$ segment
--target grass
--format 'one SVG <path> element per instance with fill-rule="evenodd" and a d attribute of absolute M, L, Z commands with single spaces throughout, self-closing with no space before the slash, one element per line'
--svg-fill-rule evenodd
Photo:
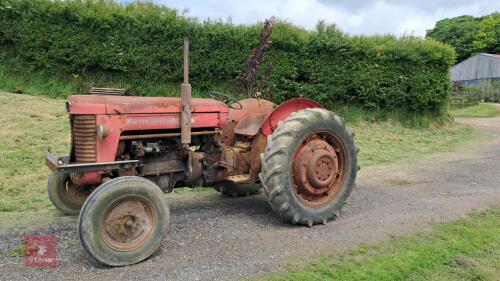
<path fill-rule="evenodd" d="M 442 127 L 419 128 L 407 127 L 398 122 L 387 121 L 385 122 L 360 122 L 350 125 L 356 134 L 356 142 L 360 149 L 359 158 L 362 166 L 370 165 L 383 164 L 402 161 L 412 161 L 423 156 L 438 152 L 446 152 L 454 150 L 460 145 L 472 139 L 482 137 L 482 134 L 471 127 L 458 124 L 452 124 Z"/>
<path fill-rule="evenodd" d="M 337 106 L 333 106 L 330 110 L 345 118 L 349 124 L 367 121 L 372 122 L 396 121 L 407 127 L 427 128 L 433 126 L 441 126 L 450 123 L 451 119 L 447 112 L 443 112 L 434 114 L 421 112 L 409 112 L 393 110 L 389 111 L 383 108 L 366 109 L 355 105 L 341 105 Z"/>
<path fill-rule="evenodd" d="M 0 93 L 0 123 L 4 125 L 0 133 L 0 176 L 0 214 L 31 211 L 38 212 L 42 210 L 54 210 L 46 195 L 46 185 L 48 170 L 44 164 L 44 151 L 48 146 L 57 154 L 64 154 L 68 152 L 70 143 L 69 124 L 62 99 L 54 99 L 40 96 Z M 449 151 L 461 143 L 474 138 L 476 133 L 472 128 L 460 125 L 452 125 L 441 128 L 418 128 L 406 127 L 399 122 L 372 122 L 356 122 L 351 126 L 356 133 L 356 141 L 361 150 L 359 157 L 362 166 L 401 161 L 407 159 L 412 159 L 435 152 Z M 192 192 L 189 190 L 179 190 L 178 192 Z"/>
<path fill-rule="evenodd" d="M 460 117 L 481 118 L 488 118 L 495 117 L 500 115 L 500 110 L 499 108 L 494 106 L 494 105 L 484 103 L 480 103 L 480 104 L 473 106 L 465 108 L 453 110 L 451 111 L 451 115 L 454 117 Z"/>
<path fill-rule="evenodd" d="M 494 208 L 484 212 L 474 214 L 454 222 L 437 225 L 430 231 L 410 236 L 397 237 L 383 243 L 372 246 L 366 246 L 340 254 L 333 254 L 325 256 L 308 265 L 290 266 L 287 272 L 270 276 L 268 280 L 278 281 L 285 280 L 289 281 L 298 280 L 302 281 L 315 280 L 384 280 L 423 280 L 499 280 L 500 272 L 500 208 Z"/>
<path fill-rule="evenodd" d="M 51 207 L 47 197 L 45 185 L 47 180 L 48 170 L 45 166 L 43 155 L 46 148 L 51 147 L 55 153 L 64 153 L 68 151 L 70 141 L 69 128 L 69 122 L 61 100 L 32 96 L 7 94 L 1 93 L 0 98 L 0 121 L 3 125 L 0 131 L 0 182 L 0 212 L 6 212 L 45 209 Z"/>
<path fill-rule="evenodd" d="M 155 83 L 141 77 L 135 79 L 127 77 L 120 73 L 97 71 L 89 71 L 77 74 L 35 70 L 23 61 L 14 57 L 11 52 L 0 49 L 0 89 L 7 92 L 46 96 L 54 98 L 63 98 L 72 95 L 85 93 L 93 86 L 100 87 L 123 88 L 133 95 L 144 96 L 148 95 L 157 96 L 180 96 L 180 82 L 177 84 L 168 83 L 161 81 Z M 193 90 L 192 95 L 195 97 L 206 97 L 208 92 L 199 85 L 197 85 L 197 81 L 193 81 Z M 227 90 L 228 85 L 215 85 L 216 89 L 223 92 Z"/>

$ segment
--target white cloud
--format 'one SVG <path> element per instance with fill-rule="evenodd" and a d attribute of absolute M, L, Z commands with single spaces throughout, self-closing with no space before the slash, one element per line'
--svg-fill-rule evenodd
<path fill-rule="evenodd" d="M 309 29 L 313 29 L 317 22 L 322 19 L 328 22 L 335 23 L 344 31 L 354 34 L 384 34 L 389 33 L 400 35 L 407 33 L 413 33 L 421 36 L 425 35 L 425 30 L 433 27 L 436 21 L 448 17 L 452 17 L 466 14 L 477 16 L 488 14 L 500 10 L 500 1 L 486 0 L 473 1 L 467 0 L 445 0 L 441 1 L 411 0 L 407 1 L 389 0 L 378 0 L 374 1 L 362 0 L 266 0 L 242 1 L 219 0 L 154 0 L 154 2 L 163 4 L 180 10 L 189 9 L 188 15 L 204 19 L 208 18 L 226 20 L 231 19 L 234 24 L 247 24 L 261 21 L 274 15 Z"/>

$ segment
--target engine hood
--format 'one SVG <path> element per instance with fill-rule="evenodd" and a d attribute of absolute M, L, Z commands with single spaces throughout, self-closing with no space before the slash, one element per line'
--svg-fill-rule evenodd
<path fill-rule="evenodd" d="M 182 108 L 181 99 L 178 97 L 144 97 L 92 95 L 75 95 L 68 98 L 66 106 L 69 114 L 106 114 L 110 115 L 117 114 L 151 114 L 180 113 Z M 192 113 L 215 112 L 226 113 L 229 111 L 228 106 L 221 102 L 214 99 L 210 99 L 192 98 Z"/>

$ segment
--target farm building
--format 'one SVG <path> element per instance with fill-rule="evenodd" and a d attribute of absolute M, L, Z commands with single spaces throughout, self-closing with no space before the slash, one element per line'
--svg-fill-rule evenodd
<path fill-rule="evenodd" d="M 479 53 L 453 66 L 451 70 L 451 80 L 455 83 L 459 83 L 463 86 L 475 87 L 500 88 L 500 54 L 493 54 Z"/>

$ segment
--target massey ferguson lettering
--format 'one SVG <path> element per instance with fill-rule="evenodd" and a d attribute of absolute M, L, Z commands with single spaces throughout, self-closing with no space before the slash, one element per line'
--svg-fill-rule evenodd
<path fill-rule="evenodd" d="M 127 118 L 126 120 L 126 124 L 129 125 L 147 125 L 166 124 L 170 124 L 174 125 L 179 123 L 179 119 L 178 118 L 170 117 L 163 117 L 161 118 Z"/>

